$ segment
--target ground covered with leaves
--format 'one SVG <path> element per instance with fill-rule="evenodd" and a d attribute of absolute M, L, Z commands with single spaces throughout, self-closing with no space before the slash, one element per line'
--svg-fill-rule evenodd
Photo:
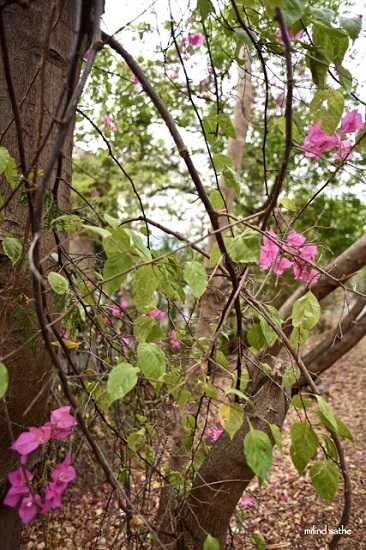
<path fill-rule="evenodd" d="M 256 548 L 250 533 L 259 531 L 266 541 L 268 549 L 294 549 L 317 550 L 326 549 L 331 538 L 329 531 L 337 528 L 343 505 L 342 484 L 333 503 L 323 501 L 312 488 L 308 473 L 299 477 L 291 461 L 288 451 L 290 444 L 290 425 L 299 419 L 295 411 L 291 411 L 286 421 L 283 436 L 285 452 L 283 457 L 276 449 L 274 463 L 269 482 L 260 488 L 256 481 L 249 486 L 233 519 L 227 548 L 242 550 Z M 77 462 L 78 475 L 64 499 L 62 508 L 43 517 L 43 524 L 38 518 L 23 529 L 21 550 L 44 549 L 55 550 L 76 549 L 97 550 L 126 548 L 125 533 L 120 532 L 121 516 L 108 485 L 98 479 L 99 475 L 93 470 L 92 461 L 80 453 L 80 458 Z M 337 547 L 344 549 L 366 549 L 366 449 L 365 432 L 366 410 L 363 402 L 366 391 L 366 373 L 365 362 L 366 340 L 323 375 L 328 401 L 345 424 L 353 430 L 354 442 L 343 440 L 353 491 L 353 504 L 350 521 L 346 529 L 352 532 L 343 536 Z M 138 521 L 132 522 L 131 529 L 145 531 L 145 526 Z M 316 427 L 317 418 L 309 413 Z M 313 533 L 305 532 L 312 529 Z"/>

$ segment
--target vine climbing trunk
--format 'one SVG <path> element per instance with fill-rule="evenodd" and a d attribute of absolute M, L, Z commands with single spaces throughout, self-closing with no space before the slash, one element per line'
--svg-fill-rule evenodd
<path fill-rule="evenodd" d="M 0 360 L 6 365 L 9 375 L 8 393 L 0 402 L 0 503 L 7 490 L 7 473 L 18 467 L 17 457 L 10 448 L 12 439 L 29 426 L 43 424 L 54 369 L 37 332 L 37 324 L 32 292 L 32 275 L 27 259 L 34 221 L 36 193 L 53 148 L 65 108 L 80 70 L 82 57 L 86 42 L 82 43 L 82 33 L 77 34 L 77 3 L 67 0 L 37 0 L 30 3 L 2 3 L 0 10 L 0 143 L 4 155 L 6 149 L 15 160 L 16 168 L 11 178 L 0 175 L 0 193 L 1 215 L 0 238 Z M 42 265 L 45 277 L 51 267 L 50 253 L 57 251 L 61 260 L 59 244 L 51 230 L 47 229 L 47 218 L 54 211 L 66 211 L 69 205 L 69 185 L 71 180 L 72 122 L 69 127 L 64 145 L 55 157 L 54 167 L 44 198 L 44 213 L 38 211 L 37 216 L 45 216 L 41 226 L 46 227 L 39 236 Z M 17 511 L 0 504 L 0 518 L 1 550 L 18 549 L 20 529 Z M 5 238 L 15 238 L 22 244 L 22 257 L 13 265 L 3 244 Z M 52 317 L 52 301 L 48 295 L 44 300 Z M 92 1 L 80 5 L 90 9 Z"/>

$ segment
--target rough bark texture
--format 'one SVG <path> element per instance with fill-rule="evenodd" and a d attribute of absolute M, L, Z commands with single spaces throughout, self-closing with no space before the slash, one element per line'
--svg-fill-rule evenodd
<path fill-rule="evenodd" d="M 247 464 L 243 451 L 243 440 L 249 429 L 249 423 L 245 420 L 242 427 L 235 435 L 232 441 L 225 432 L 214 445 L 197 474 L 190 494 L 179 513 L 176 546 L 166 546 L 182 550 L 201 550 L 208 533 L 217 538 L 220 544 L 220 548 L 224 550 L 228 525 L 234 509 L 243 492 L 254 476 L 252 471 Z M 276 424 L 281 430 L 288 408 L 289 400 L 283 389 L 275 382 L 266 377 L 262 377 L 253 391 L 252 399 L 255 405 L 255 413 L 248 405 L 245 410 L 253 428 L 264 431 L 271 437 L 269 423 Z"/>
<path fill-rule="evenodd" d="M 1 49 L 0 61 L 0 145 L 7 148 L 16 161 L 20 172 L 26 167 L 27 171 L 42 171 L 46 164 L 58 130 L 58 123 L 54 125 L 36 165 L 32 165 L 35 154 L 53 119 L 58 120 L 62 117 L 62 110 L 70 91 L 66 85 L 69 52 L 74 36 L 74 22 L 75 3 L 70 0 L 58 0 L 54 3 L 47 0 L 36 0 L 26 9 L 14 4 L 1 10 L 6 46 Z M 14 268 L 0 246 L 0 357 L 8 368 L 10 381 L 5 405 L 2 399 L 0 405 L 0 500 L 5 495 L 7 473 L 18 467 L 17 456 L 10 448 L 12 433 L 16 437 L 30 425 L 39 425 L 45 420 L 50 374 L 52 367 L 40 337 L 32 344 L 25 343 L 24 327 L 30 320 L 34 330 L 38 327 L 33 312 L 31 275 L 28 268 L 20 269 L 20 261 Z M 30 217 L 27 201 L 18 201 L 24 187 L 11 198 L 12 189 L 2 175 L 0 182 L 1 198 L 5 202 L 9 199 L 1 220 L 0 233 L 0 245 L 6 233 L 18 238 L 23 243 L 24 251 L 28 249 L 30 237 Z M 58 205 L 62 210 L 68 207 L 68 188 L 62 181 L 70 182 L 71 174 L 72 132 L 71 128 L 50 182 L 48 196 L 56 200 L 56 187 Z M 0 507 L 1 549 L 17 549 L 20 523 L 15 508 Z M 52 232 L 45 231 L 41 238 L 42 261 L 47 275 L 47 259 L 56 246 Z M 9 91 L 9 78 L 13 85 L 17 108 L 12 104 Z M 29 175 L 31 195 L 38 183 Z M 14 113 L 18 108 L 21 130 L 16 126 Z M 9 70 L 4 63 L 4 54 L 9 58 Z"/>
<path fill-rule="evenodd" d="M 318 375 L 329 368 L 346 353 L 352 349 L 366 334 L 366 314 L 364 311 L 366 307 L 366 300 L 362 296 L 358 298 L 346 317 L 340 323 L 335 330 L 333 330 L 314 348 L 306 355 L 304 356 L 303 360 L 310 373 Z M 297 382 L 295 386 L 300 387 L 307 383 L 302 376 Z"/>

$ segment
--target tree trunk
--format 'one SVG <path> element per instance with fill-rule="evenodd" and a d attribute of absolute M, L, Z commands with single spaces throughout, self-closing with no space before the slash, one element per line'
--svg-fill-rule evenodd
<path fill-rule="evenodd" d="M 3 175 L 0 180 L 1 199 L 6 205 L 1 217 L 0 242 L 9 234 L 22 242 L 25 257 L 28 250 L 31 234 L 31 213 L 35 200 L 35 192 L 52 150 L 64 107 L 72 90 L 69 60 L 70 49 L 75 37 L 75 3 L 70 0 L 37 0 L 25 8 L 15 4 L 0 9 L 1 28 L 0 73 L 0 144 L 15 158 L 19 171 L 28 181 L 15 193 Z M 12 439 L 29 426 L 44 423 L 53 368 L 40 337 L 30 342 L 26 341 L 38 331 L 32 298 L 31 272 L 28 266 L 21 268 L 21 260 L 14 267 L 1 246 L 0 251 L 0 332 L 1 358 L 9 371 L 9 388 L 5 399 L 0 401 L 0 500 L 5 496 L 7 474 L 18 467 L 18 457 L 10 448 Z M 47 192 L 46 205 L 52 204 L 64 211 L 69 206 L 69 187 L 63 183 L 71 180 L 72 129 L 70 126 L 64 147 L 57 160 Z M 20 526 L 17 511 L 13 508 L 0 506 L 1 549 L 18 549 Z M 49 255 L 58 248 L 51 231 L 44 231 L 41 236 L 41 252 L 43 265 L 46 275 L 49 268 Z M 81 65 L 83 45 L 79 50 L 74 72 L 75 76 Z M 44 140 L 44 145 L 36 161 L 36 154 Z M 51 300 L 47 299 L 52 310 Z"/>

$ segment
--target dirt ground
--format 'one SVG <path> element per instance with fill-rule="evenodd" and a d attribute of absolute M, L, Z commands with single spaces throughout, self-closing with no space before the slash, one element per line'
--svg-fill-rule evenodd
<path fill-rule="evenodd" d="M 328 532 L 337 528 L 342 509 L 343 498 L 341 485 L 335 500 L 331 505 L 318 497 L 312 488 L 308 474 L 299 478 L 288 455 L 289 443 L 289 429 L 296 416 L 296 412 L 291 412 L 286 421 L 283 435 L 285 455 L 281 456 L 276 450 L 274 464 L 269 481 L 261 488 L 254 481 L 246 492 L 246 506 L 239 509 L 237 517 L 233 519 L 227 548 L 242 550 L 257 548 L 250 534 L 257 531 L 262 534 L 269 550 L 286 549 L 321 550 L 327 548 L 331 536 Z M 77 550 L 82 549 L 92 550 L 125 549 L 118 534 L 118 510 L 110 506 L 107 513 L 106 505 L 110 496 L 110 490 L 105 484 L 89 485 L 91 476 L 78 472 L 78 478 L 73 483 L 61 509 L 44 516 L 44 525 L 37 519 L 24 528 L 21 549 Z M 366 446 L 365 437 L 366 409 L 365 405 L 366 385 L 366 338 L 359 345 L 330 369 L 323 377 L 328 395 L 328 402 L 346 425 L 351 428 L 355 443 L 343 440 L 353 491 L 353 504 L 350 522 L 346 527 L 348 531 L 338 544 L 338 549 L 366 550 Z M 44 542 L 46 534 L 48 545 Z"/>

